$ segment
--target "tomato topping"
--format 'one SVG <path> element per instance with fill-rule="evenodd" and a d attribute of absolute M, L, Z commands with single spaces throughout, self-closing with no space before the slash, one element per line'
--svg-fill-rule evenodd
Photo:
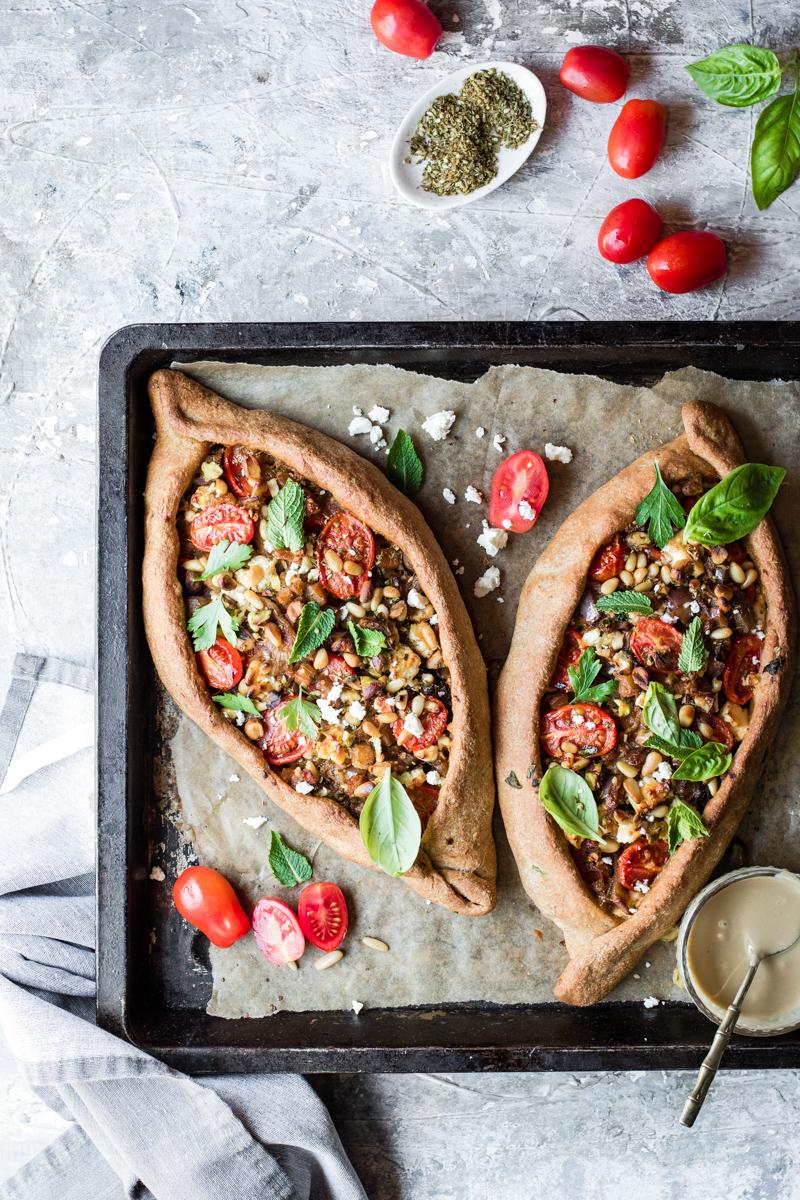
<path fill-rule="evenodd" d="M 603 756 L 615 747 L 617 740 L 617 730 L 613 718 L 598 706 L 590 703 L 579 702 L 549 711 L 543 717 L 541 723 L 541 740 L 549 757 L 558 759 L 563 757 L 562 744 L 567 741 L 576 745 L 578 755 Z"/>
<path fill-rule="evenodd" d="M 630 636 L 630 649 L 637 659 L 650 670 L 660 673 L 674 672 L 678 670 L 678 658 L 682 644 L 682 634 L 673 626 L 656 618 L 642 618 L 636 625 Z"/>
<path fill-rule="evenodd" d="M 746 635 L 736 638 L 727 659 L 723 676 L 723 689 L 728 700 L 739 705 L 745 705 L 752 699 L 754 686 L 760 671 L 761 656 L 763 643 L 756 635 Z"/>
<path fill-rule="evenodd" d="M 596 552 L 589 569 L 589 577 L 596 582 L 603 582 L 618 576 L 622 569 L 626 554 L 626 548 L 619 537 L 615 537 L 612 541 L 603 546 Z"/>
<path fill-rule="evenodd" d="M 314 882 L 303 888 L 298 899 L 298 920 L 305 938 L 314 946 L 327 952 L 337 949 L 344 939 L 348 926 L 348 911 L 343 891 L 333 882 Z"/>
<path fill-rule="evenodd" d="M 389 49 L 397 53 L 419 59 L 427 58 L 431 55 L 442 32 L 442 24 L 423 0 L 375 0 L 370 17 L 372 28 L 379 41 Z"/>
<path fill-rule="evenodd" d="M 498 466 L 492 479 L 489 509 L 489 521 L 491 526 L 505 529 L 522 534 L 532 528 L 546 501 L 549 489 L 548 472 L 542 459 L 535 451 L 521 450 L 511 455 Z"/>
<path fill-rule="evenodd" d="M 403 742 L 403 748 L 413 755 L 417 755 L 435 743 L 444 731 L 449 719 L 447 707 L 436 698 L 428 697 L 425 704 L 425 708 L 418 719 L 422 726 L 422 733 L 408 736 Z M 392 726 L 392 733 L 397 741 L 404 731 L 404 718 L 400 717 Z"/>
<path fill-rule="evenodd" d="M 604 862 L 602 853 L 599 849 L 597 843 L 585 839 L 577 846 L 570 846 L 570 852 L 583 879 L 589 889 L 600 899 L 605 899 L 608 894 L 609 888 L 613 873 L 613 867 L 610 862 Z"/>
<path fill-rule="evenodd" d="M 196 653 L 198 665 L 209 685 L 213 688 L 228 691 L 237 685 L 243 675 L 243 663 L 239 651 L 222 637 L 218 636 L 213 646 Z"/>
<path fill-rule="evenodd" d="M 305 950 L 305 939 L 296 915 L 288 905 L 275 898 L 265 898 L 258 901 L 252 914 L 252 927 L 257 946 L 268 961 L 281 966 L 299 959 Z"/>
<path fill-rule="evenodd" d="M 223 460 L 223 467 L 225 476 L 231 490 L 239 497 L 247 497 L 252 496 L 260 485 L 261 477 L 261 471 L 258 459 L 243 447 L 239 445 L 225 448 Z"/>
<path fill-rule="evenodd" d="M 717 714 L 712 714 L 702 713 L 699 718 L 706 724 L 711 727 L 713 734 L 712 738 L 708 739 L 718 742 L 730 750 L 734 749 L 735 741 L 734 734 L 729 724 L 725 721 L 723 717 Z"/>
<path fill-rule="evenodd" d="M 559 73 L 559 78 L 562 85 L 583 99 L 597 103 L 608 103 L 618 100 L 626 91 L 629 75 L 629 68 L 625 59 L 615 51 L 592 45 L 574 47 L 567 51 Z"/>
<path fill-rule="evenodd" d="M 268 763 L 275 766 L 291 763 L 301 757 L 312 743 L 308 737 L 298 730 L 292 731 L 288 730 L 282 720 L 280 714 L 293 697 L 292 697 L 264 713 L 262 717 L 265 731 L 259 743 Z"/>
<path fill-rule="evenodd" d="M 326 591 L 340 599 L 347 599 L 357 594 L 368 581 L 375 555 L 374 539 L 370 530 L 364 523 L 345 511 L 341 511 L 332 516 L 319 535 L 317 545 L 317 556 L 321 582 Z M 362 569 L 361 574 L 351 575 L 343 569 L 347 562 L 359 565 Z M 337 564 L 337 559 L 342 565 L 340 569 Z"/>
<path fill-rule="evenodd" d="M 214 869 L 202 866 L 194 866 L 186 869 L 178 876 L 173 887 L 173 900 L 178 911 L 188 922 L 206 935 L 213 944 L 221 948 L 227 948 L 250 931 L 250 921 L 243 909 L 233 888 L 226 878 Z"/>
<path fill-rule="evenodd" d="M 617 872 L 619 881 L 624 888 L 632 889 L 637 882 L 645 882 L 649 884 L 654 880 L 669 858 L 668 844 L 663 841 L 650 842 L 640 840 L 627 846 L 620 854 L 617 863 Z"/>
<path fill-rule="evenodd" d="M 348 680 L 355 676 L 357 672 L 341 656 L 334 654 L 330 654 L 327 665 L 323 669 L 323 673 L 331 678 L 341 680 Z"/>
<path fill-rule="evenodd" d="M 440 787 L 425 783 L 407 787 L 408 794 L 420 818 L 423 830 L 436 808 L 438 803 Z"/>
<path fill-rule="evenodd" d="M 656 101 L 633 99 L 624 105 L 611 130 L 608 141 L 608 156 L 610 164 L 616 173 L 626 178 L 637 178 L 650 170 L 658 158 L 665 138 L 667 113 L 665 107 Z"/>
<path fill-rule="evenodd" d="M 654 283 L 662 290 L 672 294 L 682 294 L 702 288 L 722 277 L 727 272 L 727 254 L 725 245 L 718 235 L 709 231 L 683 231 L 669 236 L 658 243 L 651 251 L 647 260 L 647 269 Z"/>
<path fill-rule="evenodd" d="M 626 264 L 642 258 L 655 246 L 662 234 L 663 224 L 661 217 L 651 205 L 639 198 L 632 198 L 621 203 L 611 210 L 601 225 L 598 235 L 598 251 L 606 260 L 619 264 Z"/>
<path fill-rule="evenodd" d="M 325 523 L 326 518 L 319 504 L 310 493 L 305 492 L 305 525 L 308 529 L 315 530 L 319 530 Z"/>
<path fill-rule="evenodd" d="M 583 641 L 575 629 L 570 628 L 567 632 L 558 657 L 552 678 L 550 682 L 552 687 L 565 690 L 570 687 L 568 668 L 576 664 L 583 650 Z"/>
<path fill-rule="evenodd" d="M 254 534 L 254 521 L 247 510 L 233 503 L 222 503 L 210 507 L 199 513 L 192 521 L 190 535 L 192 543 L 201 551 L 208 552 L 214 545 L 223 540 L 245 544 L 250 542 Z"/>

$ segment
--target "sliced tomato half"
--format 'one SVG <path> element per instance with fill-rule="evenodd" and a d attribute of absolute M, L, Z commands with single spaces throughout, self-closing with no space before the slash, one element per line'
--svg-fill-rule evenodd
<path fill-rule="evenodd" d="M 600 707 L 590 703 L 579 702 L 549 711 L 543 717 L 541 723 L 541 740 L 548 755 L 559 760 L 566 752 L 561 748 L 564 742 L 576 745 L 578 755 L 603 756 L 613 749 L 617 741 L 617 729 L 613 718 Z"/>
<path fill-rule="evenodd" d="M 752 699 L 754 687 L 759 675 L 763 642 L 756 635 L 746 635 L 736 638 L 727 659 L 723 676 L 723 689 L 728 700 L 739 705 L 745 705 Z"/>
<path fill-rule="evenodd" d="M 374 538 L 371 531 L 365 524 L 348 512 L 340 511 L 332 516 L 320 533 L 317 542 L 317 556 L 321 582 L 326 591 L 341 599 L 347 599 L 358 594 L 368 580 L 375 556 Z M 360 575 L 350 574 L 331 564 L 330 551 L 343 565 L 348 562 L 359 565 L 362 569 Z"/>
<path fill-rule="evenodd" d="M 630 637 L 630 649 L 637 659 L 647 668 L 658 673 L 674 672 L 678 670 L 678 658 L 682 644 L 682 634 L 673 626 L 656 618 L 642 618 L 636 625 Z"/>
<path fill-rule="evenodd" d="M 312 883 L 303 888 L 298 899 L 298 920 L 306 939 L 314 946 L 324 951 L 329 952 L 338 948 L 344 939 L 348 926 L 348 910 L 343 891 L 334 883 L 325 881 Z"/>
<path fill-rule="evenodd" d="M 231 490 L 239 497 L 249 497 L 255 493 L 261 482 L 261 469 L 259 461 L 255 453 L 240 445 L 225 448 L 223 459 L 223 468 L 226 479 Z"/>
<path fill-rule="evenodd" d="M 277 965 L 281 965 L 298 960 L 305 950 L 305 939 L 296 915 L 288 905 L 276 898 L 265 898 L 258 901 L 253 911 L 252 918 L 253 933 L 257 946 L 267 960 Z"/>
<path fill-rule="evenodd" d="M 243 672 L 243 662 L 238 650 L 222 637 L 218 636 L 213 646 L 195 653 L 199 668 L 212 688 L 229 691 L 240 682 Z"/>
<path fill-rule="evenodd" d="M 489 512 L 489 521 L 491 526 L 523 534 L 533 527 L 545 503 L 549 490 L 549 478 L 543 459 L 536 453 L 529 450 L 521 450 L 508 457 L 496 468 L 491 485 Z"/>
<path fill-rule="evenodd" d="M 356 675 L 356 670 L 347 663 L 342 656 L 334 654 L 330 654 L 326 665 L 323 669 L 322 673 L 333 679 L 344 681 L 351 679 Z"/>
<path fill-rule="evenodd" d="M 294 697 L 290 698 L 264 713 L 262 718 L 265 731 L 259 743 L 268 763 L 274 766 L 285 765 L 295 761 L 301 757 L 312 743 L 308 737 L 298 730 L 292 731 L 287 729 L 281 718 L 281 714 L 286 706 Z"/>
<path fill-rule="evenodd" d="M 604 582 L 610 579 L 618 577 L 626 557 L 626 549 L 620 537 L 616 537 L 609 542 L 599 548 L 594 557 L 589 569 L 589 575 L 592 580 L 598 582 Z"/>
<path fill-rule="evenodd" d="M 729 750 L 733 749 L 735 745 L 735 737 L 732 729 L 722 716 L 716 714 L 700 713 L 699 718 L 703 723 L 708 725 L 713 730 L 713 735 L 709 740 L 719 742 Z"/>
<path fill-rule="evenodd" d="M 624 888 L 631 889 L 639 882 L 650 884 L 657 876 L 669 858 L 668 844 L 664 841 L 649 842 L 643 839 L 626 846 L 617 859 L 617 870 L 618 880 Z"/>
<path fill-rule="evenodd" d="M 426 701 L 425 708 L 419 718 L 423 730 L 421 734 L 413 735 L 403 742 L 403 748 L 413 755 L 417 755 L 435 743 L 444 731 L 449 719 L 447 707 L 436 698 L 428 697 Z M 392 733 L 397 741 L 404 730 L 404 718 L 398 718 L 392 726 Z"/>
<path fill-rule="evenodd" d="M 424 830 L 438 803 L 440 791 L 440 787 L 424 783 L 408 787 L 408 794 L 419 816 Z"/>
<path fill-rule="evenodd" d="M 565 690 L 569 689 L 570 685 L 568 669 L 577 663 L 584 649 L 583 641 L 578 631 L 570 627 L 566 634 L 559 654 L 551 681 L 551 686 L 558 689 Z"/>
<path fill-rule="evenodd" d="M 225 540 L 234 543 L 246 544 L 252 540 L 255 528 L 253 518 L 247 510 L 233 503 L 223 503 L 209 507 L 200 513 L 192 520 L 190 535 L 192 543 L 200 550 L 206 552 L 219 542 Z"/>

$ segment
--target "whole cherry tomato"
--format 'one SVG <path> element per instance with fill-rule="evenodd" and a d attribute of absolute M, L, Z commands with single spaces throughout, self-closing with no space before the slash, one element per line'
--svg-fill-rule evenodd
<path fill-rule="evenodd" d="M 663 841 L 650 842 L 640 840 L 626 847 L 619 856 L 617 864 L 618 878 L 623 887 L 630 889 L 640 882 L 650 884 L 657 876 L 667 861 L 669 854 L 667 843 Z"/>
<path fill-rule="evenodd" d="M 601 225 L 598 235 L 598 248 L 602 257 L 617 264 L 628 264 L 646 255 L 660 239 L 663 227 L 662 219 L 653 207 L 642 199 L 632 198 L 621 203 L 611 210 Z"/>
<path fill-rule="evenodd" d="M 196 660 L 209 685 L 213 688 L 229 691 L 240 681 L 243 673 L 243 664 L 240 652 L 221 636 L 218 636 L 213 646 L 196 653 Z"/>
<path fill-rule="evenodd" d="M 654 283 L 662 290 L 672 294 L 683 294 L 706 286 L 722 277 L 727 272 L 727 256 L 725 246 L 721 238 L 715 233 L 706 231 L 683 231 L 671 235 L 659 242 L 651 251 L 647 260 L 647 269 Z"/>
<path fill-rule="evenodd" d="M 604 755 L 615 747 L 617 740 L 617 730 L 613 718 L 600 707 L 591 703 L 579 702 L 549 711 L 543 717 L 541 723 L 541 739 L 547 753 L 552 758 L 561 759 L 564 755 L 562 743 L 567 742 L 575 744 L 579 755 Z"/>
<path fill-rule="evenodd" d="M 615 537 L 612 541 L 599 548 L 590 564 L 589 575 L 592 580 L 602 582 L 617 577 L 622 569 L 626 554 L 626 548 L 619 537 Z"/>
<path fill-rule="evenodd" d="M 597 46 L 588 45 L 571 48 L 566 54 L 559 73 L 560 82 L 569 90 L 582 98 L 592 102 L 605 103 L 616 101 L 624 94 L 628 84 L 629 68 L 625 59 L 615 51 Z"/>
<path fill-rule="evenodd" d="M 671 625 L 656 618 L 644 618 L 638 621 L 630 637 L 630 649 L 637 659 L 647 668 L 658 673 L 676 672 L 678 668 L 678 660 L 683 640 L 682 634 Z"/>
<path fill-rule="evenodd" d="M 625 178 L 637 178 L 649 171 L 657 160 L 663 146 L 666 130 L 667 112 L 663 105 L 655 101 L 634 99 L 626 102 L 612 128 L 608 140 L 608 159 L 614 171 Z"/>
<path fill-rule="evenodd" d="M 336 884 L 331 882 L 315 882 L 304 887 L 298 898 L 298 919 L 305 938 L 318 948 L 327 952 L 337 949 L 345 937 L 348 926 L 348 911 L 344 894 Z"/>
<path fill-rule="evenodd" d="M 255 941 L 260 951 L 270 962 L 279 965 L 297 961 L 305 951 L 305 939 L 296 915 L 288 905 L 276 898 L 265 898 L 258 901 L 253 911 L 252 924 Z"/>
<path fill-rule="evenodd" d="M 746 635 L 736 638 L 727 660 L 723 676 L 723 687 L 727 700 L 739 705 L 746 705 L 752 699 L 754 686 L 759 674 L 763 642 L 756 635 Z"/>
<path fill-rule="evenodd" d="M 370 17 L 372 28 L 379 41 L 389 49 L 400 54 L 424 60 L 431 55 L 442 32 L 441 22 L 422 0 L 375 0 Z"/>
<path fill-rule="evenodd" d="M 489 521 L 491 526 L 519 533 L 527 532 L 534 524 L 546 500 L 549 489 L 549 480 L 544 461 L 536 452 L 523 450 L 511 455 L 497 467 L 492 480 L 489 509 Z"/>
<path fill-rule="evenodd" d="M 187 921 L 206 935 L 213 944 L 221 948 L 227 948 L 249 932 L 251 924 L 228 880 L 214 869 L 202 866 L 194 866 L 186 869 L 178 876 L 173 887 L 173 897 L 176 908 Z"/>

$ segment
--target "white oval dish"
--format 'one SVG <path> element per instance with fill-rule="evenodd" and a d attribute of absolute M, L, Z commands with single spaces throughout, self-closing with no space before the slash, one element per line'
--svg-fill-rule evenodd
<path fill-rule="evenodd" d="M 501 186 L 523 165 L 537 144 L 544 126 L 547 104 L 545 93 L 539 78 L 526 67 L 510 62 L 490 62 L 464 67 L 452 73 L 424 93 L 412 106 L 399 126 L 391 148 L 389 164 L 392 181 L 402 196 L 419 207 L 440 210 L 457 208 L 479 199 Z M 513 79 L 527 96 L 537 127 L 526 142 L 516 149 L 501 147 L 498 152 L 498 173 L 491 182 L 466 195 L 441 196 L 422 190 L 421 183 L 424 161 L 405 161 L 409 156 L 408 143 L 425 111 L 433 100 L 448 93 L 458 93 L 465 80 L 476 72 L 492 68 L 501 71 Z"/>

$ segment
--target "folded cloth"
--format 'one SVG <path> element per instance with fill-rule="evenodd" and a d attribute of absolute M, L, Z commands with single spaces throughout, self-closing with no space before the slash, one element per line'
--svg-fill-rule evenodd
<path fill-rule="evenodd" d="M 28 712 L 34 713 L 41 686 L 43 708 L 33 719 L 35 727 L 58 730 L 62 754 L 65 730 L 77 729 L 72 756 L 54 764 L 50 742 L 19 757 L 32 773 L 0 800 L 0 1024 L 25 1080 L 70 1125 L 65 1133 L 0 1187 L 0 1196 L 15 1200 L 120 1200 L 122 1196 L 168 1200 L 367 1200 L 325 1108 L 303 1077 L 288 1075 L 205 1076 L 201 1085 L 96 1026 L 94 1015 L 95 970 L 94 867 L 91 761 L 78 720 L 71 720 L 91 686 L 91 673 L 73 664 L 19 654 L 0 720 L 0 785 L 14 754 Z"/>

